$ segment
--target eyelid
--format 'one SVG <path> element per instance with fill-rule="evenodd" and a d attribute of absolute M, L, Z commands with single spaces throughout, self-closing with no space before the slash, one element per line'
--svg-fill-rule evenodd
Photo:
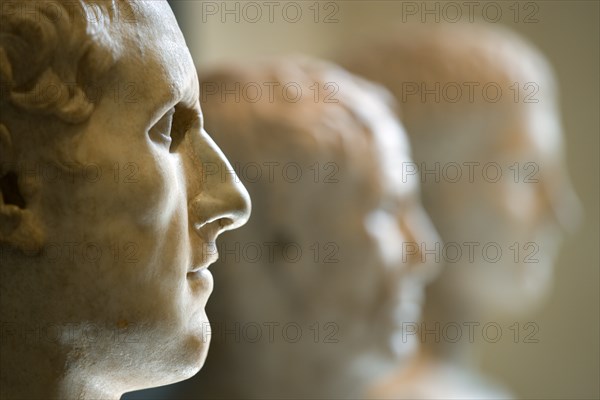
<path fill-rule="evenodd" d="M 153 129 L 162 121 L 167 117 L 174 114 L 175 110 L 175 106 L 171 106 L 170 108 L 165 111 L 162 111 L 159 115 L 158 112 L 154 115 L 153 114 L 153 119 L 150 124 L 148 130 L 149 131 Z"/>
<path fill-rule="evenodd" d="M 170 121 L 169 128 L 173 127 L 172 126 L 173 117 L 175 113 L 175 107 L 173 107 L 167 111 L 156 124 L 155 126 L 158 126 L 161 122 L 166 121 Z"/>
<path fill-rule="evenodd" d="M 182 103 L 180 103 L 175 106 L 175 113 L 172 120 L 171 135 L 172 143 L 170 149 L 172 152 L 176 150 L 184 138 L 190 130 L 195 129 L 193 130 L 199 129 L 202 125 L 202 118 L 201 111 L 196 107 L 189 107 Z"/>
<path fill-rule="evenodd" d="M 151 127 L 149 131 L 149 135 L 152 140 L 165 143 L 166 141 L 170 146 L 171 138 L 171 133 L 173 122 L 173 116 L 175 112 L 175 107 L 173 107 L 162 115 L 158 121 Z"/>
<path fill-rule="evenodd" d="M 174 106 L 170 108 L 164 115 L 165 116 L 167 116 L 172 117 L 174 114 L 176 110 L 176 106 Z"/>

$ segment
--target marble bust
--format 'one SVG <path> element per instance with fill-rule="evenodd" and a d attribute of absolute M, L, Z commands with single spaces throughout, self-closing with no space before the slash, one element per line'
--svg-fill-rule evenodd
<path fill-rule="evenodd" d="M 233 173 L 223 180 L 202 173 L 206 163 L 231 171 L 228 161 L 203 128 L 197 74 L 185 42 L 167 2 L 161 1 L 2 1 L 0 48 L 1 99 L 0 142 L 0 218 L 1 398 L 45 398 L 116 399 L 127 391 L 175 382 L 193 376 L 203 364 L 208 345 L 204 307 L 213 287 L 212 275 L 206 268 L 216 257 L 208 249 L 221 232 L 241 226 L 248 219 L 250 206 L 248 193 Z"/>
<path fill-rule="evenodd" d="M 438 237 L 421 205 L 417 179 L 401 180 L 399 164 L 411 160 L 408 139 L 393 113 L 391 96 L 382 88 L 354 76 L 335 65 L 311 58 L 283 57 L 242 64 L 226 64 L 200 74 L 202 104 L 208 127 L 225 152 L 253 198 L 253 217 L 244 228 L 231 233 L 218 248 L 221 255 L 214 275 L 218 285 L 207 308 L 213 324 L 211 350 L 202 373 L 190 380 L 161 390 L 161 396 L 177 398 L 355 398 L 367 392 L 366 386 L 407 359 L 415 349 L 415 343 L 405 339 L 401 321 L 418 320 L 423 286 L 437 274 L 437 265 L 421 263 L 418 252 L 406 252 L 402 243 L 412 241 L 435 243 Z"/>
<path fill-rule="evenodd" d="M 523 316 L 541 303 L 551 287 L 554 260 L 563 234 L 576 226 L 579 218 L 579 205 L 570 183 L 565 162 L 556 82 L 550 64 L 538 50 L 514 33 L 496 26 L 472 24 L 438 24 L 434 26 L 405 26 L 346 49 L 346 54 L 340 56 L 341 63 L 351 71 L 386 86 L 399 101 L 399 112 L 414 147 L 415 169 L 423 188 L 423 201 L 443 241 L 455 247 L 448 257 L 441 249 L 438 254 L 447 266 L 436 281 L 427 288 L 421 332 L 439 330 L 447 324 L 463 324 L 473 321 L 482 325 L 489 321 L 506 321 Z M 410 367 L 382 387 L 377 396 L 393 398 L 506 398 L 511 394 L 477 371 L 477 357 L 468 341 L 435 340 L 421 335 L 422 346 L 419 356 Z M 467 245 L 476 250 L 468 257 Z M 456 247 L 463 251 L 459 258 Z M 493 251 L 484 253 L 485 246 Z"/>

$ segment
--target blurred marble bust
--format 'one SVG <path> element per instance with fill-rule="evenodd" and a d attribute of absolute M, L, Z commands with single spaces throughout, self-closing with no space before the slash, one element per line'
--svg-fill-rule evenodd
<path fill-rule="evenodd" d="M 393 114 L 391 97 L 384 89 L 352 75 L 334 65 L 309 58 L 293 57 L 265 60 L 251 64 L 228 64 L 201 74 L 201 100 L 209 129 L 227 154 L 253 198 L 253 217 L 245 228 L 234 232 L 217 249 L 220 255 L 215 277 L 219 285 L 207 307 L 213 324 L 211 350 L 203 374 L 160 393 L 165 397 L 184 398 L 354 398 L 366 392 L 368 384 L 391 371 L 415 350 L 415 344 L 404 340 L 401 323 L 419 318 L 423 286 L 437 273 L 435 265 L 420 264 L 418 253 L 406 254 L 403 241 L 436 242 L 438 237 L 420 203 L 417 178 L 402 182 L 398 165 L 410 159 L 410 147 L 403 129 Z"/>
<path fill-rule="evenodd" d="M 415 165 L 404 172 L 417 174 L 422 185 L 424 205 L 445 244 L 432 252 L 447 266 L 435 283 L 428 287 L 421 333 L 454 323 L 496 321 L 521 316 L 543 302 L 551 287 L 555 257 L 564 232 L 576 227 L 579 217 L 579 204 L 571 186 L 566 168 L 556 82 L 550 64 L 539 51 L 512 32 L 496 26 L 472 24 L 437 24 L 433 26 L 406 26 L 346 48 L 341 63 L 351 71 L 381 84 L 391 90 L 399 104 L 399 112 L 414 147 Z M 473 398 L 508 397 L 507 393 L 477 373 L 470 343 L 465 339 L 453 344 L 443 338 L 437 344 L 431 335 L 430 340 L 424 339 L 421 355 L 407 372 L 380 393 L 384 396 L 406 398 Z"/>
<path fill-rule="evenodd" d="M 204 306 L 212 290 L 212 277 L 206 268 L 215 257 L 205 249 L 222 231 L 238 227 L 247 220 L 250 206 L 247 192 L 232 173 L 224 181 L 202 175 L 202 164 L 209 163 L 231 170 L 229 163 L 203 129 L 196 70 L 171 10 L 165 1 L 3 1 L 0 30 L 1 117 L 0 124 L 0 229 L 2 342 L 0 398 L 118 398 L 126 391 L 175 382 L 192 376 L 202 366 L 208 346 Z"/>

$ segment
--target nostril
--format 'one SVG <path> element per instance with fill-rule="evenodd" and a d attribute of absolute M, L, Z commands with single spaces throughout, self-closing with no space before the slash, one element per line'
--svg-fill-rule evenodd
<path fill-rule="evenodd" d="M 235 183 L 232 186 L 229 182 L 224 184 L 220 183 L 213 187 L 199 194 L 191 200 L 189 204 L 188 214 L 193 227 L 198 231 L 207 224 L 211 225 L 213 229 L 217 228 L 221 232 L 238 228 L 245 224 L 249 218 L 251 210 L 251 201 L 249 195 L 243 185 Z"/>
<path fill-rule="evenodd" d="M 228 212 L 225 216 L 221 217 L 218 221 L 220 228 L 224 231 L 229 230 L 236 229 L 242 226 L 246 223 L 249 218 L 249 210 L 246 208 L 241 208 L 234 211 Z"/>
<path fill-rule="evenodd" d="M 218 221 L 219 227 L 225 230 L 232 225 L 233 225 L 234 221 L 233 219 L 229 218 L 220 218 Z"/>

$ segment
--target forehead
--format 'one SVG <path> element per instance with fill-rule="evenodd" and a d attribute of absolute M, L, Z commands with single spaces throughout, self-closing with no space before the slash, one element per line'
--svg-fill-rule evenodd
<path fill-rule="evenodd" d="M 120 12 L 115 18 L 112 25 L 114 32 L 121 40 L 120 58 L 116 68 L 118 77 L 134 82 L 141 99 L 153 100 L 158 103 L 167 101 L 172 98 L 179 99 L 190 104 L 195 104 L 198 98 L 198 85 L 197 74 L 190 54 L 172 11 L 166 1 L 154 0 L 142 0 L 140 1 L 130 1 L 120 6 Z"/>
<path fill-rule="evenodd" d="M 512 123 L 507 123 L 505 129 L 500 132 L 502 135 L 499 141 L 499 145 L 495 148 L 499 155 L 511 154 L 516 155 L 527 155 L 536 159 L 550 159 L 562 153 L 563 141 L 562 130 L 559 116 L 555 110 L 536 105 L 526 109 L 513 119 Z"/>
<path fill-rule="evenodd" d="M 382 182 L 382 186 L 386 195 L 398 198 L 408 198 L 417 192 L 419 187 L 418 178 L 410 174 L 414 165 L 411 155 L 411 149 L 408 137 L 402 124 L 389 107 L 373 102 L 362 101 L 362 105 L 367 111 L 368 117 L 364 120 L 373 137 L 373 143 L 378 159 L 379 172 L 377 178 Z"/>

